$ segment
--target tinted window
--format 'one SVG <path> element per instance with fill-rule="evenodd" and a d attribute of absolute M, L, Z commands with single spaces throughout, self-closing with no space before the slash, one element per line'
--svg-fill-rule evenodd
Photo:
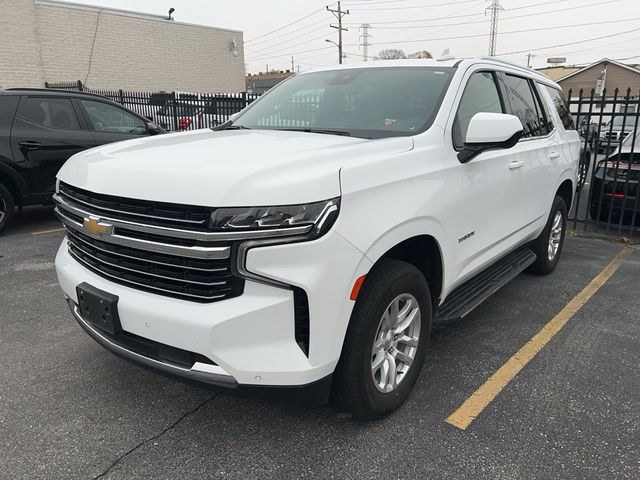
<path fill-rule="evenodd" d="M 470 121 L 474 115 L 481 112 L 496 113 L 504 113 L 497 86 L 493 74 L 489 72 L 480 72 L 472 75 L 469 80 L 465 88 L 454 122 L 453 129 L 454 144 L 458 149 L 463 147 Z"/>
<path fill-rule="evenodd" d="M 570 130 L 574 130 L 575 128 L 572 116 L 570 113 L 569 107 L 564 95 L 561 91 L 551 87 L 545 86 L 551 97 L 553 101 L 555 107 L 561 119 L 565 129 Z"/>
<path fill-rule="evenodd" d="M 536 101 L 529 80 L 524 78 L 510 75 L 505 75 L 505 86 L 511 109 L 511 113 L 520 119 L 524 128 L 524 137 L 533 137 L 547 134 L 546 122 L 542 113 L 536 105 Z"/>
<path fill-rule="evenodd" d="M 543 86 L 531 81 L 531 87 L 533 90 L 536 101 L 536 106 L 539 117 L 539 122 L 541 126 L 541 135 L 547 134 L 553 131 L 555 127 L 552 116 L 548 107 L 546 100 L 545 100 L 539 87 Z"/>
<path fill-rule="evenodd" d="M 292 77 L 277 86 L 238 117 L 233 124 L 250 128 L 283 129 L 336 130 L 360 137 L 375 138 L 414 134 L 428 127 L 434 118 L 453 72 L 451 68 L 411 67 L 365 68 L 310 73 Z"/>
<path fill-rule="evenodd" d="M 122 109 L 112 105 L 97 101 L 81 100 L 83 106 L 87 112 L 92 130 L 100 132 L 138 134 L 145 134 L 147 130 L 146 126 L 146 122 Z"/>
<path fill-rule="evenodd" d="M 28 97 L 20 114 L 21 117 L 33 123 L 51 128 L 72 130 L 73 129 L 79 129 L 79 124 L 70 99 Z"/>

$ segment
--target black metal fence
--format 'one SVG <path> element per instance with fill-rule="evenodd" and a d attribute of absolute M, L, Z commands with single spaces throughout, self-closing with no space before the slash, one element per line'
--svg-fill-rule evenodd
<path fill-rule="evenodd" d="M 640 92 L 622 91 L 616 88 L 613 92 L 605 90 L 599 95 L 594 89 L 589 92 L 581 90 L 576 95 L 569 90 L 569 102 L 577 129 L 581 136 L 582 150 L 580 161 L 580 176 L 574 204 L 569 216 L 574 228 L 590 231 L 632 236 L 640 233 L 640 134 L 639 130 L 640 110 Z"/>
<path fill-rule="evenodd" d="M 243 92 L 232 94 L 195 93 L 173 92 L 138 92 L 121 90 L 105 90 L 89 89 L 84 86 L 81 81 L 73 82 L 45 83 L 46 88 L 80 91 L 101 95 L 126 107 L 147 118 L 168 131 L 183 131 L 217 126 L 227 121 L 230 116 L 238 112 L 257 99 L 260 95 Z"/>

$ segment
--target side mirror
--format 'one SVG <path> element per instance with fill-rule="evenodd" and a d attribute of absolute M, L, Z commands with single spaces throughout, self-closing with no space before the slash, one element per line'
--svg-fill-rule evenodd
<path fill-rule="evenodd" d="M 517 144 L 523 134 L 523 127 L 519 118 L 513 115 L 498 113 L 481 112 L 474 115 L 470 121 L 463 149 L 458 154 L 458 160 L 462 163 L 466 163 L 484 151 L 500 149 L 507 149 L 511 148 Z"/>
<path fill-rule="evenodd" d="M 164 130 L 162 129 L 154 123 L 152 122 L 147 122 L 146 125 L 148 134 L 150 135 L 154 135 L 162 133 L 164 133 Z"/>

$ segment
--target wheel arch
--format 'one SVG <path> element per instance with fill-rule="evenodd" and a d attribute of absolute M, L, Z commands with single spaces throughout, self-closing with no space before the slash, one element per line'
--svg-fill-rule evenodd
<path fill-rule="evenodd" d="M 13 195 L 16 206 L 20 206 L 23 202 L 23 198 L 28 194 L 28 189 L 18 174 L 12 169 L 1 163 L 0 164 L 0 183 L 4 185 L 11 193 Z"/>
<path fill-rule="evenodd" d="M 574 195 L 574 182 L 570 179 L 565 179 L 559 186 L 556 192 L 556 196 L 559 196 L 563 198 L 567 206 L 567 210 L 570 210 L 571 208 Z"/>

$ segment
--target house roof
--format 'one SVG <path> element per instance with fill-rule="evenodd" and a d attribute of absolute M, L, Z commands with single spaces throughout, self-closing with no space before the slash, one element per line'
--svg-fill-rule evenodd
<path fill-rule="evenodd" d="M 634 66 L 628 65 L 612 59 L 605 58 L 595 62 L 556 80 L 559 83 L 569 78 L 579 74 L 585 71 L 595 67 L 601 64 L 608 63 L 613 64 L 619 67 L 640 75 L 640 70 Z"/>

